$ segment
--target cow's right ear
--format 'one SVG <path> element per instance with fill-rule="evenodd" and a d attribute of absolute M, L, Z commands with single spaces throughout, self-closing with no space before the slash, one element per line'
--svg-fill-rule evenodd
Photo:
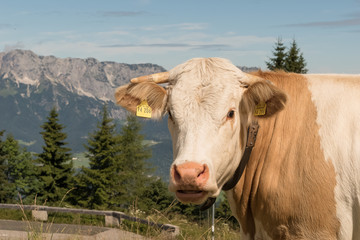
<path fill-rule="evenodd" d="M 120 87 L 116 89 L 115 95 L 116 103 L 121 106 L 125 108 L 132 113 L 136 113 L 137 107 L 142 101 L 146 100 L 148 104 L 152 109 L 152 113 L 151 118 L 156 119 L 160 119 L 163 115 L 167 100 L 167 92 L 164 88 L 160 86 L 155 83 L 147 82 L 132 84 L 128 84 Z"/>

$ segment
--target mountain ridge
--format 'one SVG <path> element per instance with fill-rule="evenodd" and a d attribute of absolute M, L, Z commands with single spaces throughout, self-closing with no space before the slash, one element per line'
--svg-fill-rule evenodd
<path fill-rule="evenodd" d="M 113 89 L 128 82 L 132 77 L 149 74 L 161 71 L 167 71 L 158 65 L 148 63 L 144 64 L 129 64 L 112 62 L 108 61 L 104 62 L 100 62 L 94 58 L 81 59 L 79 58 L 57 58 L 53 56 L 39 56 L 29 50 L 12 50 L 14 51 L 0 53 L 0 75 L 3 78 L 12 77 L 16 79 L 17 84 L 21 83 L 35 86 L 39 86 L 42 80 L 46 79 L 53 83 L 61 84 L 69 90 L 74 92 L 76 90 L 78 95 L 86 96 L 100 99 L 106 101 L 112 100 L 113 93 Z"/>

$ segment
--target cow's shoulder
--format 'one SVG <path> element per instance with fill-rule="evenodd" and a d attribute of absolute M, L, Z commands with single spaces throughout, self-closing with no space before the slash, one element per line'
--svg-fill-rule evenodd
<path fill-rule="evenodd" d="M 256 142 L 244 176 L 233 191 L 233 197 L 237 201 L 236 212 L 245 234 L 261 237 L 269 236 L 274 239 L 289 236 L 313 239 L 319 238 L 335 239 L 339 230 L 339 222 L 337 216 L 336 201 L 334 193 L 336 186 L 336 171 L 333 162 L 327 160 L 323 152 L 319 128 L 317 107 L 313 100 L 313 96 L 309 84 L 309 79 L 304 75 L 281 72 L 263 72 L 259 71 L 251 74 L 270 81 L 285 92 L 289 97 L 288 103 L 282 112 L 269 119 L 259 119 L 260 128 Z M 261 228 L 262 233 L 258 233 Z"/>

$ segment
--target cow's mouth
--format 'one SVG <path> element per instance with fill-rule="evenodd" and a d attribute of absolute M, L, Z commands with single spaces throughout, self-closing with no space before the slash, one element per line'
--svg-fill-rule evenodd
<path fill-rule="evenodd" d="M 176 196 L 181 202 L 186 203 L 192 203 L 199 204 L 205 201 L 208 194 L 208 192 L 207 191 L 195 190 L 177 190 L 176 192 Z"/>

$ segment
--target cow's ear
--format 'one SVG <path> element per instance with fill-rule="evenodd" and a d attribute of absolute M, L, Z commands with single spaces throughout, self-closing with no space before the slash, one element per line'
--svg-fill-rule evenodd
<path fill-rule="evenodd" d="M 125 85 L 120 87 L 116 89 L 115 95 L 116 103 L 125 108 L 132 113 L 136 113 L 137 107 L 141 102 L 145 100 L 151 108 L 152 110 L 151 118 L 158 119 L 162 117 L 166 105 L 167 97 L 167 91 L 162 87 L 154 83 L 144 82 L 145 83 L 131 84 Z"/>
<path fill-rule="evenodd" d="M 269 81 L 265 80 L 260 80 L 252 82 L 248 85 L 246 90 L 244 93 L 242 102 L 245 106 L 244 107 L 249 111 L 255 113 L 255 109 L 258 108 L 257 111 L 261 113 L 259 115 L 255 114 L 259 117 L 269 117 L 273 115 L 282 110 L 285 106 L 287 101 L 287 97 L 286 93 L 276 86 Z M 266 105 L 266 109 L 262 113 L 262 105 L 264 102 Z"/>

